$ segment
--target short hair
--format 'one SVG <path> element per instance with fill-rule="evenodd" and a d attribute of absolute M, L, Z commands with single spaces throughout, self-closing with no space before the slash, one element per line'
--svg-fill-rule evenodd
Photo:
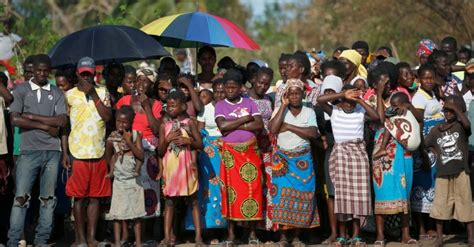
<path fill-rule="evenodd" d="M 213 91 L 215 91 L 218 85 L 224 85 L 224 80 L 223 78 L 220 78 L 216 79 L 212 81 L 212 85 Z"/>
<path fill-rule="evenodd" d="M 282 53 L 281 53 L 278 61 L 279 63 L 284 61 L 288 61 L 290 59 L 291 55 L 292 54 Z"/>
<path fill-rule="evenodd" d="M 398 100 L 402 103 L 409 103 L 410 101 L 408 95 L 402 92 L 396 92 L 398 93 L 394 93 L 391 97 L 390 99 L 391 101 L 394 100 Z"/>
<path fill-rule="evenodd" d="M 136 76 L 136 70 L 133 66 L 129 65 L 125 65 L 124 68 L 124 72 L 125 76 L 127 74 L 131 74 Z"/>
<path fill-rule="evenodd" d="M 0 83 L 4 85 L 6 87 L 8 84 L 8 78 L 4 72 L 0 72 Z"/>
<path fill-rule="evenodd" d="M 403 68 L 407 68 L 411 70 L 411 68 L 410 64 L 409 64 L 406 62 L 400 62 L 396 64 L 396 67 L 398 71 Z"/>
<path fill-rule="evenodd" d="M 256 75 L 257 77 L 265 74 L 266 75 L 267 75 L 272 78 L 273 78 L 274 74 L 274 72 L 271 68 L 265 67 L 260 67 L 256 73 Z"/>
<path fill-rule="evenodd" d="M 33 65 L 36 66 L 40 64 L 44 64 L 49 66 L 47 67 L 51 67 L 51 60 L 49 56 L 45 54 L 38 54 L 34 56 Z"/>
<path fill-rule="evenodd" d="M 446 36 L 448 37 L 443 38 L 441 42 L 441 45 L 445 44 L 449 44 L 453 46 L 456 50 L 457 46 L 457 41 L 454 37 L 450 36 Z"/>
<path fill-rule="evenodd" d="M 392 57 L 393 57 L 393 54 L 391 48 L 387 46 L 382 46 L 377 49 L 378 51 L 382 50 L 386 50 L 389 56 Z"/>
<path fill-rule="evenodd" d="M 78 81 L 76 70 L 73 68 L 68 68 L 66 69 L 60 69 L 56 70 L 55 75 L 53 75 L 57 78 L 58 77 L 64 77 L 73 85 L 75 85 Z"/>
<path fill-rule="evenodd" d="M 309 75 L 309 74 L 311 71 L 311 65 L 309 59 L 306 55 L 307 54 L 303 54 L 297 51 L 291 56 L 290 60 L 295 60 L 299 65 L 299 66 L 304 68 L 303 75 Z"/>
<path fill-rule="evenodd" d="M 446 102 L 448 101 L 452 101 L 458 109 L 459 107 L 463 113 L 467 111 L 466 106 L 466 105 L 463 98 L 461 96 L 455 95 L 450 95 L 446 97 L 444 101 Z"/>
<path fill-rule="evenodd" d="M 186 105 L 187 99 L 184 93 L 180 90 L 174 90 L 168 95 L 167 100 L 173 100 L 178 101 Z"/>
<path fill-rule="evenodd" d="M 221 58 L 217 64 L 218 68 L 230 69 L 236 66 L 236 64 L 231 57 L 227 56 L 226 56 L 222 58 Z"/>
<path fill-rule="evenodd" d="M 438 59 L 443 58 L 448 58 L 448 54 L 444 51 L 436 49 L 429 55 L 428 59 L 428 63 L 432 64 L 434 65 L 437 61 Z"/>
<path fill-rule="evenodd" d="M 320 67 L 322 72 L 327 69 L 332 69 L 336 70 L 336 76 L 341 77 L 339 78 L 344 78 L 347 70 L 346 69 L 345 65 L 342 62 L 338 60 L 328 60 L 330 61 L 323 62 Z"/>
<path fill-rule="evenodd" d="M 375 85 L 379 79 L 383 74 L 386 74 L 389 78 L 389 85 L 392 90 L 398 87 L 398 71 L 396 67 L 397 66 L 392 63 L 388 62 L 382 62 L 374 69 L 370 71 L 367 80 L 368 78 L 368 84 L 373 87 L 375 87 Z"/>
<path fill-rule="evenodd" d="M 368 51 L 369 51 L 369 46 L 367 42 L 365 41 L 360 40 L 355 42 L 352 45 L 352 49 L 364 49 Z"/>
<path fill-rule="evenodd" d="M 458 54 L 463 53 L 468 54 L 468 58 L 471 58 L 472 56 L 472 51 L 469 49 L 465 47 L 462 47 L 458 52 Z"/>
<path fill-rule="evenodd" d="M 207 89 L 202 89 L 199 93 L 199 95 L 203 93 L 207 93 L 210 94 L 211 98 L 213 98 L 213 92 L 211 90 Z"/>
<path fill-rule="evenodd" d="M 210 54 L 214 57 L 216 57 L 216 53 L 215 49 L 210 46 L 206 45 L 208 46 L 204 46 L 199 49 L 197 55 L 198 60 L 203 54 L 207 52 L 212 53 Z"/>
<path fill-rule="evenodd" d="M 349 84 L 347 84 L 342 87 L 342 91 L 345 91 L 353 89 L 357 89 L 357 87 L 353 85 Z"/>
<path fill-rule="evenodd" d="M 124 67 L 122 63 L 112 62 L 105 64 L 105 66 L 103 72 L 104 78 L 108 77 L 108 75 L 112 69 L 118 69 L 122 76 L 123 74 L 124 76 L 125 72 Z"/>
<path fill-rule="evenodd" d="M 341 47 L 337 47 L 333 52 L 333 53 L 336 52 L 342 52 L 346 50 L 349 50 L 349 48 L 344 46 L 339 46 Z"/>
<path fill-rule="evenodd" d="M 116 112 L 116 116 L 120 115 L 121 114 L 125 115 L 132 123 L 135 117 L 135 112 L 131 106 L 127 105 L 122 105 Z"/>
<path fill-rule="evenodd" d="M 243 84 L 243 78 L 242 73 L 238 70 L 234 69 L 230 69 L 225 73 L 223 78 L 224 80 L 224 84 L 228 83 L 230 81 L 234 81 L 240 84 Z"/>
<path fill-rule="evenodd" d="M 163 72 L 161 73 L 159 73 L 157 79 L 157 81 L 168 81 L 168 80 L 172 81 L 173 79 L 173 78 L 170 74 Z"/>
<path fill-rule="evenodd" d="M 193 86 L 196 86 L 195 76 L 191 75 L 193 74 L 187 73 L 181 73 L 176 77 L 176 81 L 178 81 L 178 79 L 182 78 L 186 78 L 190 80 L 191 80 Z"/>
<path fill-rule="evenodd" d="M 23 63 L 23 65 L 30 64 L 34 64 L 35 56 L 37 55 L 31 55 L 27 56 Z"/>
<path fill-rule="evenodd" d="M 432 74 L 435 74 L 436 70 L 433 65 L 429 63 L 427 63 L 420 65 L 420 67 L 418 69 L 418 76 L 420 77 L 422 73 L 426 71 L 430 71 L 434 73 Z"/>

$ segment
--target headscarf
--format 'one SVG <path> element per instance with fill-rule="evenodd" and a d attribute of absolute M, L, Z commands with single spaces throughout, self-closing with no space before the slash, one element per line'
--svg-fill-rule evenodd
<path fill-rule="evenodd" d="M 366 69 L 361 63 L 362 57 L 356 50 L 350 49 L 349 50 L 345 50 L 340 54 L 340 58 L 342 57 L 347 59 L 353 63 L 356 67 L 358 72 L 358 75 L 367 78 L 367 77 L 368 74 Z"/>
<path fill-rule="evenodd" d="M 140 68 L 142 69 L 138 69 L 136 73 L 137 75 L 137 79 L 140 76 L 144 76 L 148 78 L 151 82 L 155 83 L 157 78 L 157 73 L 154 71 L 150 69 L 146 68 Z"/>
<path fill-rule="evenodd" d="M 304 83 L 299 79 L 288 79 L 286 82 L 286 91 L 288 91 L 291 87 L 295 87 L 299 88 L 303 91 L 305 90 L 304 85 Z"/>
<path fill-rule="evenodd" d="M 326 91 L 324 90 L 330 89 L 334 90 L 336 93 L 340 93 L 342 91 L 343 83 L 342 79 L 340 77 L 332 75 L 329 75 L 324 78 L 321 89 L 321 93 L 323 93 Z"/>
<path fill-rule="evenodd" d="M 416 53 L 417 57 L 421 57 L 423 55 L 429 56 L 433 51 L 435 49 L 437 49 L 437 46 L 432 40 L 428 39 L 423 39 L 419 42 L 417 51 Z"/>

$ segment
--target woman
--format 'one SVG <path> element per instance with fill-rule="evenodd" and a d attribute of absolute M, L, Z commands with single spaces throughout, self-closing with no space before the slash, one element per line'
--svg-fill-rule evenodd
<path fill-rule="evenodd" d="M 269 123 L 273 110 L 273 101 L 266 93 L 273 79 L 273 70 L 269 68 L 263 67 L 256 72 L 256 78 L 253 86 L 248 93 L 251 100 L 255 102 L 262 117 L 264 128 L 257 136 L 259 148 L 262 154 L 262 158 L 265 172 L 265 178 L 264 193 L 266 205 L 264 213 L 265 221 L 265 229 L 269 230 L 271 229 L 276 230 L 276 226 L 272 224 L 271 209 L 272 211 L 272 199 L 270 191 L 272 180 L 272 170 L 271 155 L 272 149 L 271 140 L 269 134 Z"/>
<path fill-rule="evenodd" d="M 303 228 L 311 228 L 319 226 L 319 217 L 317 209 L 315 191 L 316 187 L 315 176 L 311 151 L 310 139 L 316 138 L 318 134 L 315 114 L 313 109 L 303 105 L 304 85 L 302 81 L 297 79 L 288 79 L 286 83 L 287 85 L 287 90 L 282 99 L 282 105 L 276 112 L 270 123 L 270 131 L 277 135 L 277 147 L 272 159 L 273 164 L 272 171 L 272 192 L 273 200 L 272 216 L 273 223 L 278 224 L 281 231 L 280 244 L 285 247 L 288 243 L 285 230 L 294 228 L 298 229 Z M 298 231 L 296 231 L 293 241 L 293 245 L 300 244 Z"/>
<path fill-rule="evenodd" d="M 434 185 L 436 173 L 434 159 L 420 152 L 415 155 L 413 170 L 414 174 L 413 187 L 411 198 L 411 207 L 413 212 L 417 213 L 416 218 L 418 222 L 420 237 L 421 240 L 428 238 L 435 237 L 437 233 L 433 232 L 427 233 L 423 219 L 430 213 L 434 196 Z M 423 136 L 426 136 L 433 127 L 440 123 L 444 123 L 444 118 L 442 114 L 442 105 L 435 94 L 434 90 L 436 86 L 435 79 L 436 72 L 434 67 L 429 64 L 422 64 L 418 70 L 418 75 L 421 85 L 414 97 L 412 101 L 413 106 L 423 115 Z M 424 218 L 422 214 L 426 214 Z M 423 148 L 423 140 L 422 145 Z"/>
<path fill-rule="evenodd" d="M 423 39 L 419 42 L 418 47 L 416 54 L 416 55 L 419 59 L 419 65 L 414 69 L 417 69 L 422 65 L 428 62 L 428 58 L 429 56 L 434 50 L 438 48 L 437 46 L 432 40 L 428 39 Z"/>
<path fill-rule="evenodd" d="M 366 83 L 365 80 L 367 77 L 367 70 L 361 62 L 363 57 L 355 50 L 349 49 L 351 50 L 344 50 L 340 55 L 338 60 L 345 64 L 346 70 L 346 74 L 344 79 L 343 77 L 344 84 L 348 84 L 353 85 L 359 81 L 363 81 L 363 83 Z"/>
<path fill-rule="evenodd" d="M 215 75 L 213 70 L 216 62 L 216 53 L 214 49 L 212 47 L 208 46 L 203 46 L 205 47 L 201 47 L 198 51 L 197 58 L 199 64 L 201 68 L 201 73 L 199 73 L 197 79 L 198 77 L 199 88 L 212 89 L 212 81 Z"/>
<path fill-rule="evenodd" d="M 251 230 L 249 238 L 249 244 L 258 244 L 255 229 L 254 221 L 262 220 L 262 193 L 262 161 L 258 152 L 256 134 L 263 129 L 263 123 L 261 115 L 255 103 L 251 100 L 241 96 L 241 90 L 243 81 L 241 73 L 234 69 L 230 69 L 224 76 L 225 89 L 226 99 L 217 103 L 215 107 L 215 117 L 217 125 L 222 135 L 221 158 L 222 156 L 221 172 L 220 174 L 222 182 L 222 213 L 223 217 L 229 220 L 228 229 L 227 245 L 234 245 L 235 236 L 234 229 L 235 225 L 235 221 L 251 221 Z"/>
<path fill-rule="evenodd" d="M 198 198 L 199 198 L 203 227 L 205 229 L 220 228 L 224 228 L 228 225 L 226 221 L 222 216 L 221 198 L 220 185 L 220 173 L 221 157 L 219 152 L 218 143 L 221 137 L 221 133 L 218 128 L 214 116 L 216 103 L 225 98 L 224 87 L 224 81 L 221 79 L 213 81 L 213 100 L 204 106 L 204 110 L 197 116 L 198 126 L 201 131 L 202 140 L 204 147 L 203 152 L 199 152 L 198 163 L 200 168 L 199 173 L 199 183 Z M 194 225 L 192 219 L 191 210 L 188 210 L 186 217 L 186 230 L 194 230 Z M 210 244 L 218 244 L 218 239 L 213 239 Z"/>
<path fill-rule="evenodd" d="M 417 110 L 409 104 L 408 95 L 401 93 L 397 93 L 392 96 L 390 90 L 390 85 L 397 81 L 395 64 L 382 63 L 379 67 L 370 72 L 370 77 L 376 86 L 377 100 L 377 111 L 382 125 L 375 135 L 375 144 L 372 171 L 373 188 L 375 195 L 374 210 L 376 223 L 377 235 L 375 246 L 385 246 L 384 227 L 384 222 L 385 216 L 401 214 L 402 228 L 402 244 L 417 244 L 417 241 L 410 237 L 408 208 L 413 178 L 413 159 L 410 151 L 406 150 L 398 141 L 391 137 L 388 145 L 383 141 L 390 136 L 383 126 L 386 121 L 386 109 L 395 109 L 399 111 L 406 111 L 407 109 L 411 112 L 419 116 Z M 406 129 L 407 121 L 400 123 L 402 130 L 413 131 L 415 126 Z M 415 118 L 414 124 L 418 124 Z M 419 135 L 419 132 L 411 135 Z"/>
<path fill-rule="evenodd" d="M 135 117 L 131 128 L 143 134 L 143 147 L 145 152 L 145 156 L 141 171 L 142 186 L 145 192 L 145 202 L 146 216 L 143 218 L 151 218 L 145 224 L 146 232 L 145 239 L 153 236 L 152 231 L 154 222 L 154 218 L 160 215 L 160 187 L 159 180 L 160 176 L 158 173 L 159 169 L 157 160 L 154 154 L 158 143 L 157 135 L 158 137 L 162 106 L 161 102 L 152 98 L 153 92 L 152 88 L 156 79 L 156 73 L 148 69 L 139 69 L 137 72 L 136 89 L 137 95 L 126 95 L 119 100 L 116 105 L 117 109 L 124 105 L 132 106 L 135 112 Z"/>
<path fill-rule="evenodd" d="M 124 68 L 125 74 L 124 72 L 124 77 L 121 84 L 122 92 L 121 92 L 124 96 L 127 95 L 131 95 L 135 94 L 136 90 L 135 89 L 136 78 L 137 76 L 135 68 L 129 65 L 125 65 Z"/>
<path fill-rule="evenodd" d="M 396 65 L 398 72 L 398 85 L 395 91 L 404 93 L 408 96 L 410 103 L 417 90 L 418 86 L 415 81 L 415 77 L 413 73 L 409 64 L 405 62 L 401 62 Z"/>

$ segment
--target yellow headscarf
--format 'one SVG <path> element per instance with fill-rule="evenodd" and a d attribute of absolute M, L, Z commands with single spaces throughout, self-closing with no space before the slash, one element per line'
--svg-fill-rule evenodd
<path fill-rule="evenodd" d="M 353 63 L 356 67 L 358 72 L 358 75 L 363 77 L 367 78 L 368 73 L 366 69 L 361 63 L 362 57 L 356 50 L 351 49 L 349 50 L 344 50 L 340 55 L 340 57 L 343 57 L 347 59 Z"/>

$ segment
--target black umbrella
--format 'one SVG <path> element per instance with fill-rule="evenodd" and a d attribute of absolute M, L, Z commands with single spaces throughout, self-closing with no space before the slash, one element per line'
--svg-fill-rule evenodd
<path fill-rule="evenodd" d="M 170 56 L 169 52 L 164 49 L 162 45 L 153 38 L 140 30 L 129 26 L 113 25 L 99 25 L 91 27 L 75 32 L 64 37 L 54 45 L 49 54 L 52 60 L 53 67 L 57 67 L 68 66 L 76 64 L 80 58 L 87 56 L 93 58 L 97 64 L 104 64 L 108 62 L 124 62 L 148 59 L 157 59 L 164 56 Z"/>

